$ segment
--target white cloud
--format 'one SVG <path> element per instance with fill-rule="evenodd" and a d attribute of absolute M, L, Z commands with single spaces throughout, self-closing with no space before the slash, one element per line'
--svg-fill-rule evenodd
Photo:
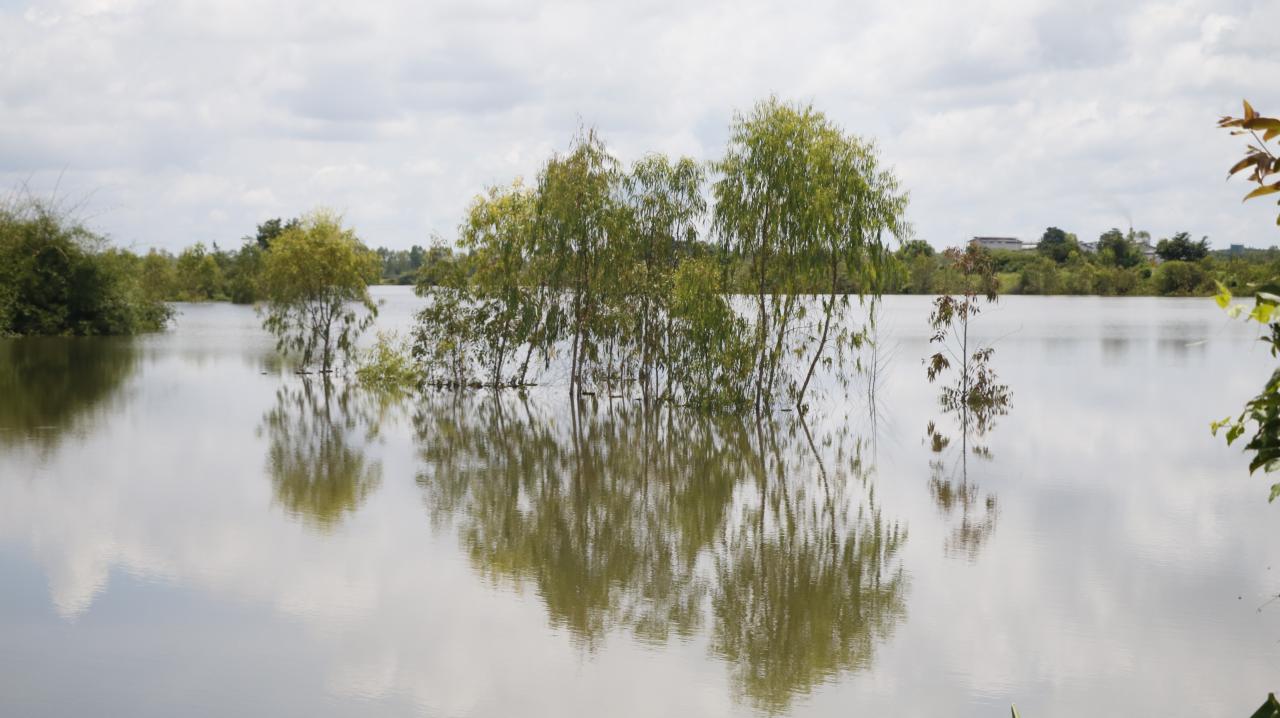
<path fill-rule="evenodd" d="M 580 122 L 594 124 L 625 160 L 653 150 L 711 159 L 720 153 L 732 113 L 771 93 L 813 102 L 851 131 L 874 137 L 913 193 L 912 218 L 922 237 L 944 246 L 979 232 L 1035 236 L 1051 223 L 1088 237 L 1130 221 L 1160 236 L 1181 230 L 1210 235 L 1216 243 L 1277 244 L 1269 203 L 1239 204 L 1245 185 L 1222 181 L 1241 144 L 1213 126 L 1246 95 L 1261 109 L 1278 111 L 1280 94 L 1268 80 L 1280 70 L 1279 7 L 1261 0 L 1128 3 L 988 0 L 964 4 L 839 2 L 784 4 L 762 2 L 517 3 L 149 2 L 130 0 L 46 0 L 0 5 L 0 182 L 30 184 L 90 198 L 97 225 L 123 243 L 175 248 L 196 240 L 231 244 L 268 216 L 296 214 L 319 204 L 342 208 L 370 243 L 396 246 L 425 242 L 432 231 L 450 237 L 469 198 L 488 184 L 534 175 L 543 157 L 566 144 Z"/>

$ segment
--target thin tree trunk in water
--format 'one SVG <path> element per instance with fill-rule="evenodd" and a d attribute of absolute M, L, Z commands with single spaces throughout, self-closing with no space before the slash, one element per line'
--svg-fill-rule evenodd
<path fill-rule="evenodd" d="M 530 339 L 525 356 L 520 366 L 518 374 L 518 383 L 522 386 L 526 384 L 526 377 L 529 364 L 534 346 L 534 342 Z"/>
<path fill-rule="evenodd" d="M 774 330 L 777 336 L 771 355 L 765 395 L 768 399 L 772 397 L 783 354 L 784 344 L 787 329 L 796 299 L 794 295 L 788 294 L 783 304 L 782 312 Z"/>
<path fill-rule="evenodd" d="M 580 278 L 575 289 L 572 312 L 573 320 L 573 338 L 571 352 L 571 366 L 570 391 L 571 397 L 575 392 L 575 388 L 579 383 L 579 350 L 581 327 L 582 288 Z"/>
<path fill-rule="evenodd" d="M 836 299 L 838 267 L 834 251 L 833 253 L 831 284 L 828 307 L 826 307 L 824 324 L 819 344 L 814 354 L 796 400 L 798 410 L 802 409 L 805 393 L 815 371 L 816 365 L 824 350 L 828 335 Z"/>
<path fill-rule="evenodd" d="M 324 326 L 322 353 L 322 371 L 327 373 L 331 367 L 332 360 L 330 344 L 332 317 L 328 316 Z"/>
<path fill-rule="evenodd" d="M 967 350 L 968 308 L 966 302 L 966 311 L 963 317 L 962 354 L 962 385 L 963 391 L 962 400 L 967 407 L 969 399 L 969 354 Z"/>
<path fill-rule="evenodd" d="M 766 210 L 764 226 L 761 230 L 761 240 L 757 255 L 757 264 L 758 286 L 757 290 L 758 306 L 758 322 L 757 371 L 755 398 L 755 408 L 757 413 L 761 412 L 763 398 L 762 394 L 765 382 L 765 369 L 767 349 L 768 323 L 768 315 L 766 309 L 766 303 L 767 237 L 768 215 Z"/>
<path fill-rule="evenodd" d="M 665 378 L 665 387 L 663 394 L 669 402 L 671 399 L 672 377 L 670 356 L 671 352 L 670 344 L 672 333 L 672 321 L 669 311 L 666 317 L 666 332 L 663 339 L 663 347 Z"/>

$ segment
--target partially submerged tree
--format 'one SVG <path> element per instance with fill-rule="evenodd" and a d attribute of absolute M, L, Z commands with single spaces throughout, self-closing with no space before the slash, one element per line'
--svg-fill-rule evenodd
<path fill-rule="evenodd" d="M 858 138 L 848 135 L 810 106 L 787 104 L 771 97 L 734 121 L 725 157 L 714 165 L 720 176 L 713 189 L 715 198 L 714 226 L 729 251 L 745 256 L 749 262 L 755 318 L 755 369 L 754 402 L 758 410 L 773 403 L 782 388 L 802 407 L 814 367 L 840 357 L 843 348 L 856 343 L 860 334 L 841 325 L 849 297 L 836 291 L 841 269 L 863 279 L 875 276 L 884 255 L 880 241 L 882 231 L 901 232 L 906 201 L 892 175 L 878 167 L 873 147 Z M 801 326 L 809 309 L 800 294 L 818 276 L 831 289 L 821 304 L 820 328 Z M 801 378 L 788 375 L 785 364 L 790 357 L 800 357 L 807 368 Z M 837 336 L 831 336 L 832 326 L 839 327 Z"/>
<path fill-rule="evenodd" d="M 981 302 L 994 303 L 997 298 L 998 279 L 995 275 L 989 253 L 973 244 L 963 250 L 948 250 L 947 255 L 957 271 L 961 283 L 955 296 L 944 295 L 936 297 L 929 321 L 934 333 L 929 340 L 941 348 L 927 360 L 927 377 L 931 383 L 954 367 L 959 375 L 954 382 L 944 388 L 941 397 L 944 408 L 952 410 L 1004 408 L 1010 399 L 1007 385 L 999 383 L 989 363 L 994 351 L 992 346 L 979 343 L 970 336 L 970 322 L 981 312 Z"/>
<path fill-rule="evenodd" d="M 265 255 L 262 282 L 266 299 L 264 327 L 277 337 L 277 350 L 298 356 L 303 371 L 316 364 L 322 373 L 331 372 L 339 361 L 352 357 L 357 336 L 372 323 L 378 309 L 368 293 L 367 285 L 378 278 L 378 258 L 362 244 L 352 229 L 344 226 L 341 217 L 327 210 L 318 210 L 304 217 L 299 224 L 284 231 L 271 242 L 271 248 Z"/>
<path fill-rule="evenodd" d="M 570 392 L 581 391 L 585 379 L 597 368 L 602 356 L 601 347 L 610 337 L 612 316 L 605 301 L 606 275 L 618 267 L 611 262 L 618 232 L 619 206 L 615 192 L 619 169 L 617 163 L 594 130 L 588 129 L 579 136 L 568 153 L 555 156 L 546 163 L 538 178 L 536 212 L 536 245 L 533 253 L 543 282 L 562 289 L 566 296 L 567 308 L 564 330 L 570 342 L 569 372 Z M 548 334 L 543 337 L 544 342 L 553 343 L 559 336 Z"/>
<path fill-rule="evenodd" d="M 698 226 L 707 210 L 702 190 L 705 172 L 693 159 L 683 158 L 673 162 L 663 155 L 651 154 L 636 162 L 623 180 L 624 204 L 628 212 L 626 241 L 626 293 L 633 310 L 627 328 L 627 341 L 635 355 L 637 379 L 645 398 L 660 394 L 659 381 L 672 373 L 672 306 L 675 276 L 682 257 L 697 240 Z"/>

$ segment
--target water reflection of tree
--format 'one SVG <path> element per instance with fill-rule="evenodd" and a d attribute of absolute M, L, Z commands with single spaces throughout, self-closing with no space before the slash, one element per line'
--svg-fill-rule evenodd
<path fill-rule="evenodd" d="M 712 419 L 682 412 L 653 412 L 628 404 L 552 417 L 520 401 L 492 397 L 426 406 L 417 418 L 425 467 L 419 477 L 434 522 L 455 524 L 476 569 L 491 580 L 530 586 L 542 598 L 552 622 L 592 649 L 613 629 L 622 629 L 650 643 L 709 632 L 713 652 L 729 664 L 736 691 L 762 709 L 782 712 L 796 696 L 841 673 L 869 667 L 874 649 L 904 616 L 906 581 L 898 556 L 906 532 L 883 518 L 859 451 L 848 451 L 849 436 L 825 437 L 814 443 L 799 427 L 757 426 L 735 419 Z"/>
<path fill-rule="evenodd" d="M 731 663 L 734 682 L 759 707 L 771 713 L 785 711 L 793 697 L 841 673 L 870 667 L 874 649 L 905 616 L 905 574 L 896 557 L 906 539 L 906 531 L 884 520 L 870 484 L 871 469 L 863 463 L 860 443 L 854 442 L 852 456 L 834 463 L 830 476 L 808 428 L 800 424 L 810 455 L 794 433 L 782 436 L 772 427 L 762 427 L 754 497 L 744 497 L 737 523 L 717 557 L 713 607 L 716 618 L 715 649 Z"/>
<path fill-rule="evenodd" d="M 988 462 L 993 459 L 990 448 L 981 442 L 994 427 L 994 417 L 1007 414 L 1007 404 L 973 406 L 961 405 L 945 413 L 956 420 L 959 439 L 958 446 L 931 421 L 927 428 L 927 442 L 935 457 L 930 460 L 930 493 L 941 513 L 947 517 L 959 517 L 944 545 L 946 554 L 976 559 L 981 549 L 994 533 L 999 515 L 996 495 L 991 492 L 982 493 L 980 486 L 969 478 L 969 455 Z"/>
<path fill-rule="evenodd" d="M 375 397 L 348 386 L 339 386 L 327 380 L 306 381 L 278 389 L 275 406 L 264 415 L 263 428 L 269 440 L 267 465 L 273 485 L 275 498 L 288 512 L 323 530 L 331 529 L 356 510 L 381 483 L 381 464 L 365 457 L 365 444 L 376 436 L 382 406 Z"/>
<path fill-rule="evenodd" d="M 133 340 L 109 338 L 32 337 L 28 338 L 0 340 L 0 445 L 12 443 L 31 443 L 46 450 L 51 449 L 67 434 L 80 431 L 97 420 L 138 366 L 138 352 Z"/>

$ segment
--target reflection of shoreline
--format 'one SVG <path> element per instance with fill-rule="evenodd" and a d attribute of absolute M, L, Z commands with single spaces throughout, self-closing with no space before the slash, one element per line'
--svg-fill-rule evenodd
<path fill-rule="evenodd" d="M 0 339 L 0 434 L 0 444 L 31 444 L 46 452 L 54 449 L 66 434 L 80 432 L 90 427 L 109 411 L 123 386 L 137 369 L 139 354 L 133 338 L 73 337 L 29 337 L 13 339 Z"/>
<path fill-rule="evenodd" d="M 625 631 L 650 644 L 706 632 L 714 655 L 728 664 L 736 693 L 767 713 L 783 713 L 795 698 L 842 674 L 871 667 L 875 649 L 905 617 L 906 578 L 899 554 L 907 533 L 884 519 L 874 496 L 871 468 L 862 462 L 861 443 L 842 435 L 823 436 L 813 443 L 798 424 L 753 426 L 737 418 L 713 419 L 684 412 L 651 412 L 627 403 L 575 410 L 567 423 L 554 424 L 528 403 L 502 397 L 448 397 L 421 409 L 417 419 L 424 468 L 418 479 L 434 523 L 454 525 L 475 569 L 491 581 L 531 587 L 541 599 L 553 625 L 566 629 L 577 643 L 593 651 L 612 631 Z"/>

